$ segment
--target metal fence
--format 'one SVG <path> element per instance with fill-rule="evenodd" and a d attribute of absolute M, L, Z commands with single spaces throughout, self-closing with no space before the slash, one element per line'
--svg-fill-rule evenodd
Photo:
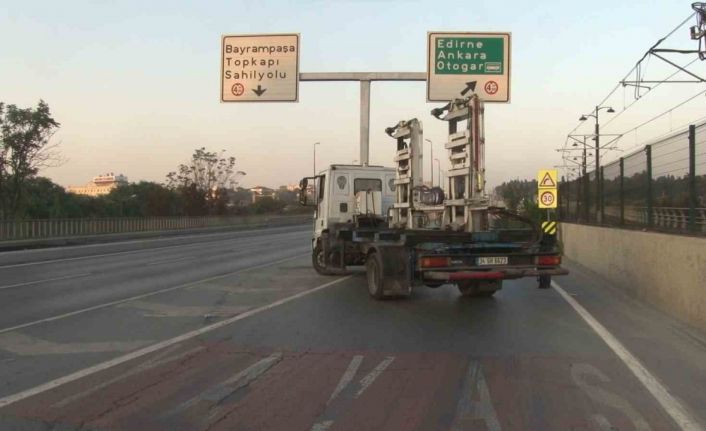
<path fill-rule="evenodd" d="M 570 181 L 562 181 L 559 188 L 559 216 L 564 221 L 607 225 L 640 227 L 658 230 L 686 232 L 706 234 L 706 123 L 701 123 L 652 143 L 640 150 L 601 167 L 598 175 L 593 171 Z"/>
<path fill-rule="evenodd" d="M 192 217 L 172 217 L 118 218 L 70 219 L 51 219 L 12 221 L 0 221 L 0 241 L 68 237 L 86 235 L 113 234 L 155 231 L 252 225 L 289 224 L 303 223 L 311 220 L 311 214 L 284 216 L 280 215 L 268 216 L 240 216 L 224 217 L 214 216 Z"/>

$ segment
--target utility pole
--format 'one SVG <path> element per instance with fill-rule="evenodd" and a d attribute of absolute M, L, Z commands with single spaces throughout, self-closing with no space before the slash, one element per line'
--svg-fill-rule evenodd
<path fill-rule="evenodd" d="M 596 187 L 596 219 L 598 223 L 602 222 L 600 215 L 601 213 L 601 189 L 600 166 L 600 129 L 598 117 L 599 111 L 599 106 L 596 106 L 595 111 L 595 165 Z"/>

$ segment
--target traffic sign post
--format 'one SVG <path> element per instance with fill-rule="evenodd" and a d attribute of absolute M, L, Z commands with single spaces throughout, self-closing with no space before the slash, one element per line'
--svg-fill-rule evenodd
<path fill-rule="evenodd" d="M 557 186 L 557 171 L 553 169 L 549 170 L 544 169 L 538 172 L 537 180 L 538 188 L 538 207 L 544 209 L 553 209 L 557 208 L 557 199 L 558 195 Z"/>
<path fill-rule="evenodd" d="M 221 102 L 298 102 L 299 66 L 299 34 L 263 34 L 261 35 L 226 35 L 222 37 L 221 52 Z"/>
<path fill-rule="evenodd" d="M 475 93 L 485 102 L 510 102 L 510 79 L 511 37 L 510 33 L 462 33 L 428 32 L 427 85 L 427 102 L 446 102 Z"/>

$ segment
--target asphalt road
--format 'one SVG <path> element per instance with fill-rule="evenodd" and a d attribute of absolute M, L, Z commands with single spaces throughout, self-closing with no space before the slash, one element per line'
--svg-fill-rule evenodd
<path fill-rule="evenodd" d="M 410 299 L 377 302 L 368 297 L 362 271 L 343 277 L 321 277 L 310 268 L 309 227 L 305 226 L 7 253 L 0 254 L 0 430 L 468 430 L 702 430 L 706 421 L 706 336 L 612 289 L 600 277 L 577 264 L 568 264 L 573 274 L 558 279 L 554 289 L 538 290 L 533 280 L 510 281 L 492 299 L 462 299 L 453 286 L 417 290 Z"/>

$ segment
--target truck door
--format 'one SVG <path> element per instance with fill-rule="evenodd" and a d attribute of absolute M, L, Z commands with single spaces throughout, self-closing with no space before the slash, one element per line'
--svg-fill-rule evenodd
<path fill-rule="evenodd" d="M 350 174 L 346 172 L 334 171 L 331 174 L 331 185 L 330 183 L 331 192 L 329 197 L 330 201 L 328 206 L 329 214 L 328 223 L 345 222 L 352 219 L 352 215 L 354 204 L 350 190 L 351 189 L 350 180 Z"/>
<path fill-rule="evenodd" d="M 326 174 L 322 174 L 317 177 L 316 188 L 315 192 L 317 197 L 317 206 L 315 222 L 315 237 L 318 238 L 323 230 L 327 227 L 328 219 L 328 213 L 327 208 L 328 202 L 326 190 Z"/>

